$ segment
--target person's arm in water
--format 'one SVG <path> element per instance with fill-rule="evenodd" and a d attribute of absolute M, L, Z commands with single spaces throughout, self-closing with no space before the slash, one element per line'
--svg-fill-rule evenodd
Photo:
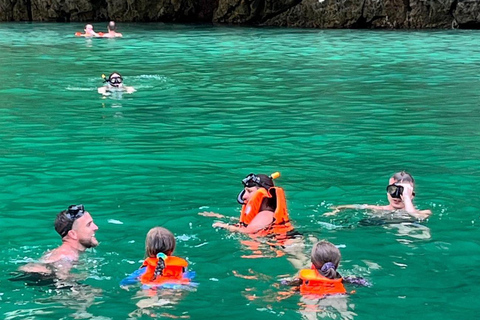
<path fill-rule="evenodd" d="M 354 204 L 350 205 L 345 205 L 333 206 L 329 208 L 334 210 L 333 211 L 322 214 L 325 216 L 330 216 L 334 215 L 342 210 L 347 209 L 363 210 L 367 209 L 372 210 L 391 210 L 390 206 L 385 206 L 371 205 L 365 204 L 361 205 L 357 204 Z"/>
<path fill-rule="evenodd" d="M 237 221 L 240 219 L 237 217 L 228 217 L 224 215 L 215 212 L 209 211 L 211 212 L 203 211 L 205 212 L 200 212 L 197 214 L 202 216 L 209 217 L 210 217 L 222 219 L 227 218 L 231 220 L 235 220 Z"/>
<path fill-rule="evenodd" d="M 273 222 L 274 212 L 265 210 L 258 213 L 248 226 L 244 227 L 229 224 L 221 222 L 215 222 L 212 226 L 216 228 L 222 228 L 227 230 L 231 232 L 237 232 L 249 234 L 254 233 L 269 226 Z"/>
<path fill-rule="evenodd" d="M 99 87 L 97 90 L 99 94 L 106 95 L 108 95 L 107 90 L 107 89 L 104 85 L 103 87 Z"/>
<path fill-rule="evenodd" d="M 133 87 L 129 86 L 124 86 L 124 89 L 126 93 L 132 93 L 136 91 L 137 90 Z"/>

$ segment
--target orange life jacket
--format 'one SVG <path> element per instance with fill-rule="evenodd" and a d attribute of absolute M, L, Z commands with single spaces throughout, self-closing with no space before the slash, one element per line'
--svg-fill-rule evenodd
<path fill-rule="evenodd" d="M 240 226 L 246 227 L 255 217 L 260 211 L 264 199 L 275 199 L 276 201 L 272 205 L 275 207 L 274 218 L 271 224 L 264 229 L 258 231 L 255 235 L 264 236 L 271 234 L 285 234 L 294 229 L 290 222 L 286 205 L 285 194 L 283 189 L 279 187 L 271 187 L 268 191 L 264 188 L 259 188 L 248 202 L 242 206 L 240 218 Z"/>
<path fill-rule="evenodd" d="M 153 279 L 155 270 L 158 262 L 158 258 L 154 258 L 150 257 L 145 260 L 142 267 L 146 267 L 146 271 L 140 278 L 142 284 L 160 284 L 165 283 L 188 284 L 190 281 L 190 279 L 184 277 L 184 273 L 188 264 L 186 260 L 178 257 L 172 256 L 168 256 L 165 260 L 165 267 L 162 274 Z"/>
<path fill-rule="evenodd" d="M 299 274 L 299 278 L 302 280 L 302 284 L 300 286 L 300 291 L 302 294 L 323 295 L 347 294 L 347 292 L 343 285 L 343 278 L 334 279 L 330 279 L 323 276 L 313 267 L 310 269 L 304 269 L 300 270 Z"/>

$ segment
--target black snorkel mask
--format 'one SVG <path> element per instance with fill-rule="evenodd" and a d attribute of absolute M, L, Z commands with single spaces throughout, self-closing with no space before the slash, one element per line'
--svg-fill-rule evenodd
<path fill-rule="evenodd" d="M 123 77 L 117 73 L 113 73 L 107 78 L 103 73 L 102 76 L 103 80 L 104 78 L 104 83 L 108 83 L 110 86 L 115 87 L 119 87 L 123 82 Z M 113 74 L 113 78 L 112 76 Z"/>
<path fill-rule="evenodd" d="M 267 177 L 270 179 L 272 179 L 272 181 L 262 181 L 261 177 L 256 175 L 257 174 L 252 173 L 246 176 L 242 181 L 244 188 L 257 187 L 265 188 L 267 190 L 274 186 L 273 183 L 273 179 L 279 178 L 280 174 L 279 172 L 276 172 Z M 245 189 L 244 189 L 238 194 L 237 198 L 237 202 L 242 205 L 245 203 L 243 199 L 243 195 L 245 194 Z M 265 178 L 265 175 L 261 175 L 264 176 Z"/>
<path fill-rule="evenodd" d="M 386 188 L 387 193 L 393 198 L 397 199 L 401 199 L 402 193 L 403 195 L 404 188 L 403 186 L 394 184 L 390 184 L 392 185 L 388 185 Z M 415 196 L 415 192 L 412 192 L 412 196 Z"/>

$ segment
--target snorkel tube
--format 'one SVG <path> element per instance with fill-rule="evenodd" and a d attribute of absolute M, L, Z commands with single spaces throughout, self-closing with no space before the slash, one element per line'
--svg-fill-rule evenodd
<path fill-rule="evenodd" d="M 263 182 L 262 182 L 260 177 L 255 174 L 251 173 L 251 174 L 247 175 L 247 177 L 242 180 L 244 187 L 251 187 L 255 186 L 259 187 L 264 188 L 268 191 L 273 185 L 271 186 L 267 185 Z M 245 188 L 238 194 L 237 198 L 237 202 L 242 205 L 246 204 L 245 203 L 243 199 L 243 196 L 245 192 Z M 272 173 L 268 178 L 273 180 L 279 178 L 280 176 L 280 172 L 276 172 Z"/>

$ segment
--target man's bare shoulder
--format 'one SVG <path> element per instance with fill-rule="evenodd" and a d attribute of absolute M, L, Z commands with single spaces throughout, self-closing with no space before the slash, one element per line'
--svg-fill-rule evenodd
<path fill-rule="evenodd" d="M 42 257 L 41 262 L 44 263 L 50 264 L 62 261 L 67 261 L 72 262 L 78 260 L 78 252 L 75 251 L 70 248 L 63 245 L 46 254 Z"/>

